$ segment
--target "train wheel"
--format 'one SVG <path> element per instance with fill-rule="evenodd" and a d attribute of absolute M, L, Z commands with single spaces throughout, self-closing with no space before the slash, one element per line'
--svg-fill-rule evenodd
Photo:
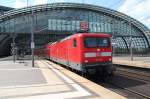
<path fill-rule="evenodd" d="M 81 75 L 84 77 L 86 77 L 86 75 L 88 71 L 83 69 L 81 72 Z"/>
<path fill-rule="evenodd" d="M 81 76 L 84 77 L 84 73 L 85 72 L 81 71 Z"/>
<path fill-rule="evenodd" d="M 88 70 L 88 68 L 85 73 L 86 77 L 90 76 L 90 74 Z"/>

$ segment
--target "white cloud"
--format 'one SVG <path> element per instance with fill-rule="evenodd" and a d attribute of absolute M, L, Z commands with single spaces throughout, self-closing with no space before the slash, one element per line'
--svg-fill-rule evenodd
<path fill-rule="evenodd" d="M 34 0 L 34 5 L 47 4 L 47 0 Z"/>
<path fill-rule="evenodd" d="M 122 12 L 138 20 L 150 28 L 150 21 L 149 23 L 150 19 L 150 0 L 126 0 L 118 9 L 118 11 Z"/>
<path fill-rule="evenodd" d="M 15 3 L 14 7 L 16 8 L 20 8 L 28 6 L 27 5 L 27 3 L 25 1 L 21 0 L 16 0 Z"/>

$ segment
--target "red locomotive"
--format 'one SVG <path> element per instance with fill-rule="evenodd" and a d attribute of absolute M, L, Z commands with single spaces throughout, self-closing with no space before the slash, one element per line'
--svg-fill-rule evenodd
<path fill-rule="evenodd" d="M 112 64 L 112 52 L 111 39 L 111 35 L 102 33 L 79 33 L 72 35 L 61 40 L 53 43 L 51 44 L 47 44 L 45 48 L 46 48 L 45 52 L 42 53 L 46 53 L 44 56 L 45 56 L 51 60 L 56 62 L 67 66 L 73 69 L 80 71 L 84 73 L 91 72 L 100 73 L 104 74 L 111 75 L 115 69 L 115 68 Z M 49 55 L 47 56 L 46 54 L 47 54 Z"/>

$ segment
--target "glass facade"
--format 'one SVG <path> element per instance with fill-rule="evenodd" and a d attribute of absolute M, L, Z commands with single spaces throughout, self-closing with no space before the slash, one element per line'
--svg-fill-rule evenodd
<path fill-rule="evenodd" d="M 122 19 L 117 19 L 113 17 L 108 15 L 104 15 L 104 13 L 100 12 L 89 11 L 84 9 L 57 9 L 53 10 L 44 12 L 36 13 L 34 15 L 34 22 L 35 30 L 38 31 L 42 30 L 43 29 L 53 31 L 72 31 L 76 32 L 80 30 L 80 23 L 81 21 L 85 21 L 89 22 L 89 32 L 103 32 L 112 34 L 115 30 L 115 35 L 130 36 L 128 35 L 138 36 L 142 36 L 142 32 L 137 28 L 136 27 L 131 25 L 131 27 L 126 21 L 122 21 Z M 19 16 L 18 17 L 11 19 L 8 20 L 0 23 L 0 32 L 13 33 L 11 32 L 18 33 L 30 33 L 31 29 L 31 14 L 27 15 Z"/>
<path fill-rule="evenodd" d="M 143 32 L 136 26 L 130 23 L 129 20 L 118 17 L 117 16 L 110 13 L 110 9 L 109 8 L 107 13 L 105 7 L 104 10 L 100 7 L 101 11 L 99 10 L 93 10 L 89 8 L 88 9 L 88 5 L 83 5 L 86 7 L 79 7 L 79 5 L 73 4 L 68 7 L 62 4 L 61 7 L 58 5 L 53 6 L 53 5 L 47 6 L 49 5 L 43 5 L 40 9 L 40 5 L 38 8 L 38 6 L 34 8 L 34 13 L 33 17 L 34 21 L 33 27 L 34 25 L 34 31 L 37 36 L 36 37 L 36 45 L 39 46 L 43 45 L 44 43 L 51 42 L 58 40 L 68 35 L 70 35 L 76 33 L 81 30 L 80 29 L 80 22 L 84 21 L 89 23 L 89 31 L 87 32 L 105 33 L 112 34 L 113 36 L 113 42 L 117 43 L 117 46 L 114 46 L 116 50 L 116 53 L 123 53 L 128 54 L 130 51 L 130 37 L 132 37 L 133 51 L 138 54 L 139 53 L 147 54 L 150 50 L 150 45 L 149 47 L 150 39 L 150 35 L 148 39 Z M 4 33 L 9 35 L 9 33 L 16 33 L 20 35 L 29 35 L 31 30 L 31 26 L 32 16 L 29 8 L 23 9 L 17 10 L 21 12 L 15 16 L 15 15 L 10 18 L 9 17 L 3 18 L 5 20 L 0 21 L 0 33 Z M 18 43 L 21 42 L 25 42 L 29 41 L 30 37 L 27 37 L 25 41 L 21 41 L 25 37 L 21 36 L 16 38 Z M 76 5 L 78 7 L 73 7 Z M 95 6 L 91 6 L 89 7 L 93 7 Z"/>

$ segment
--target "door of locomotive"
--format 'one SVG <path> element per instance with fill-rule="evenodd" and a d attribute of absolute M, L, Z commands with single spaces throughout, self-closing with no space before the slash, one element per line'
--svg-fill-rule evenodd
<path fill-rule="evenodd" d="M 68 39 L 66 43 L 66 47 L 67 53 L 66 52 L 67 56 L 66 58 L 67 62 L 67 66 L 70 66 L 70 39 Z"/>

